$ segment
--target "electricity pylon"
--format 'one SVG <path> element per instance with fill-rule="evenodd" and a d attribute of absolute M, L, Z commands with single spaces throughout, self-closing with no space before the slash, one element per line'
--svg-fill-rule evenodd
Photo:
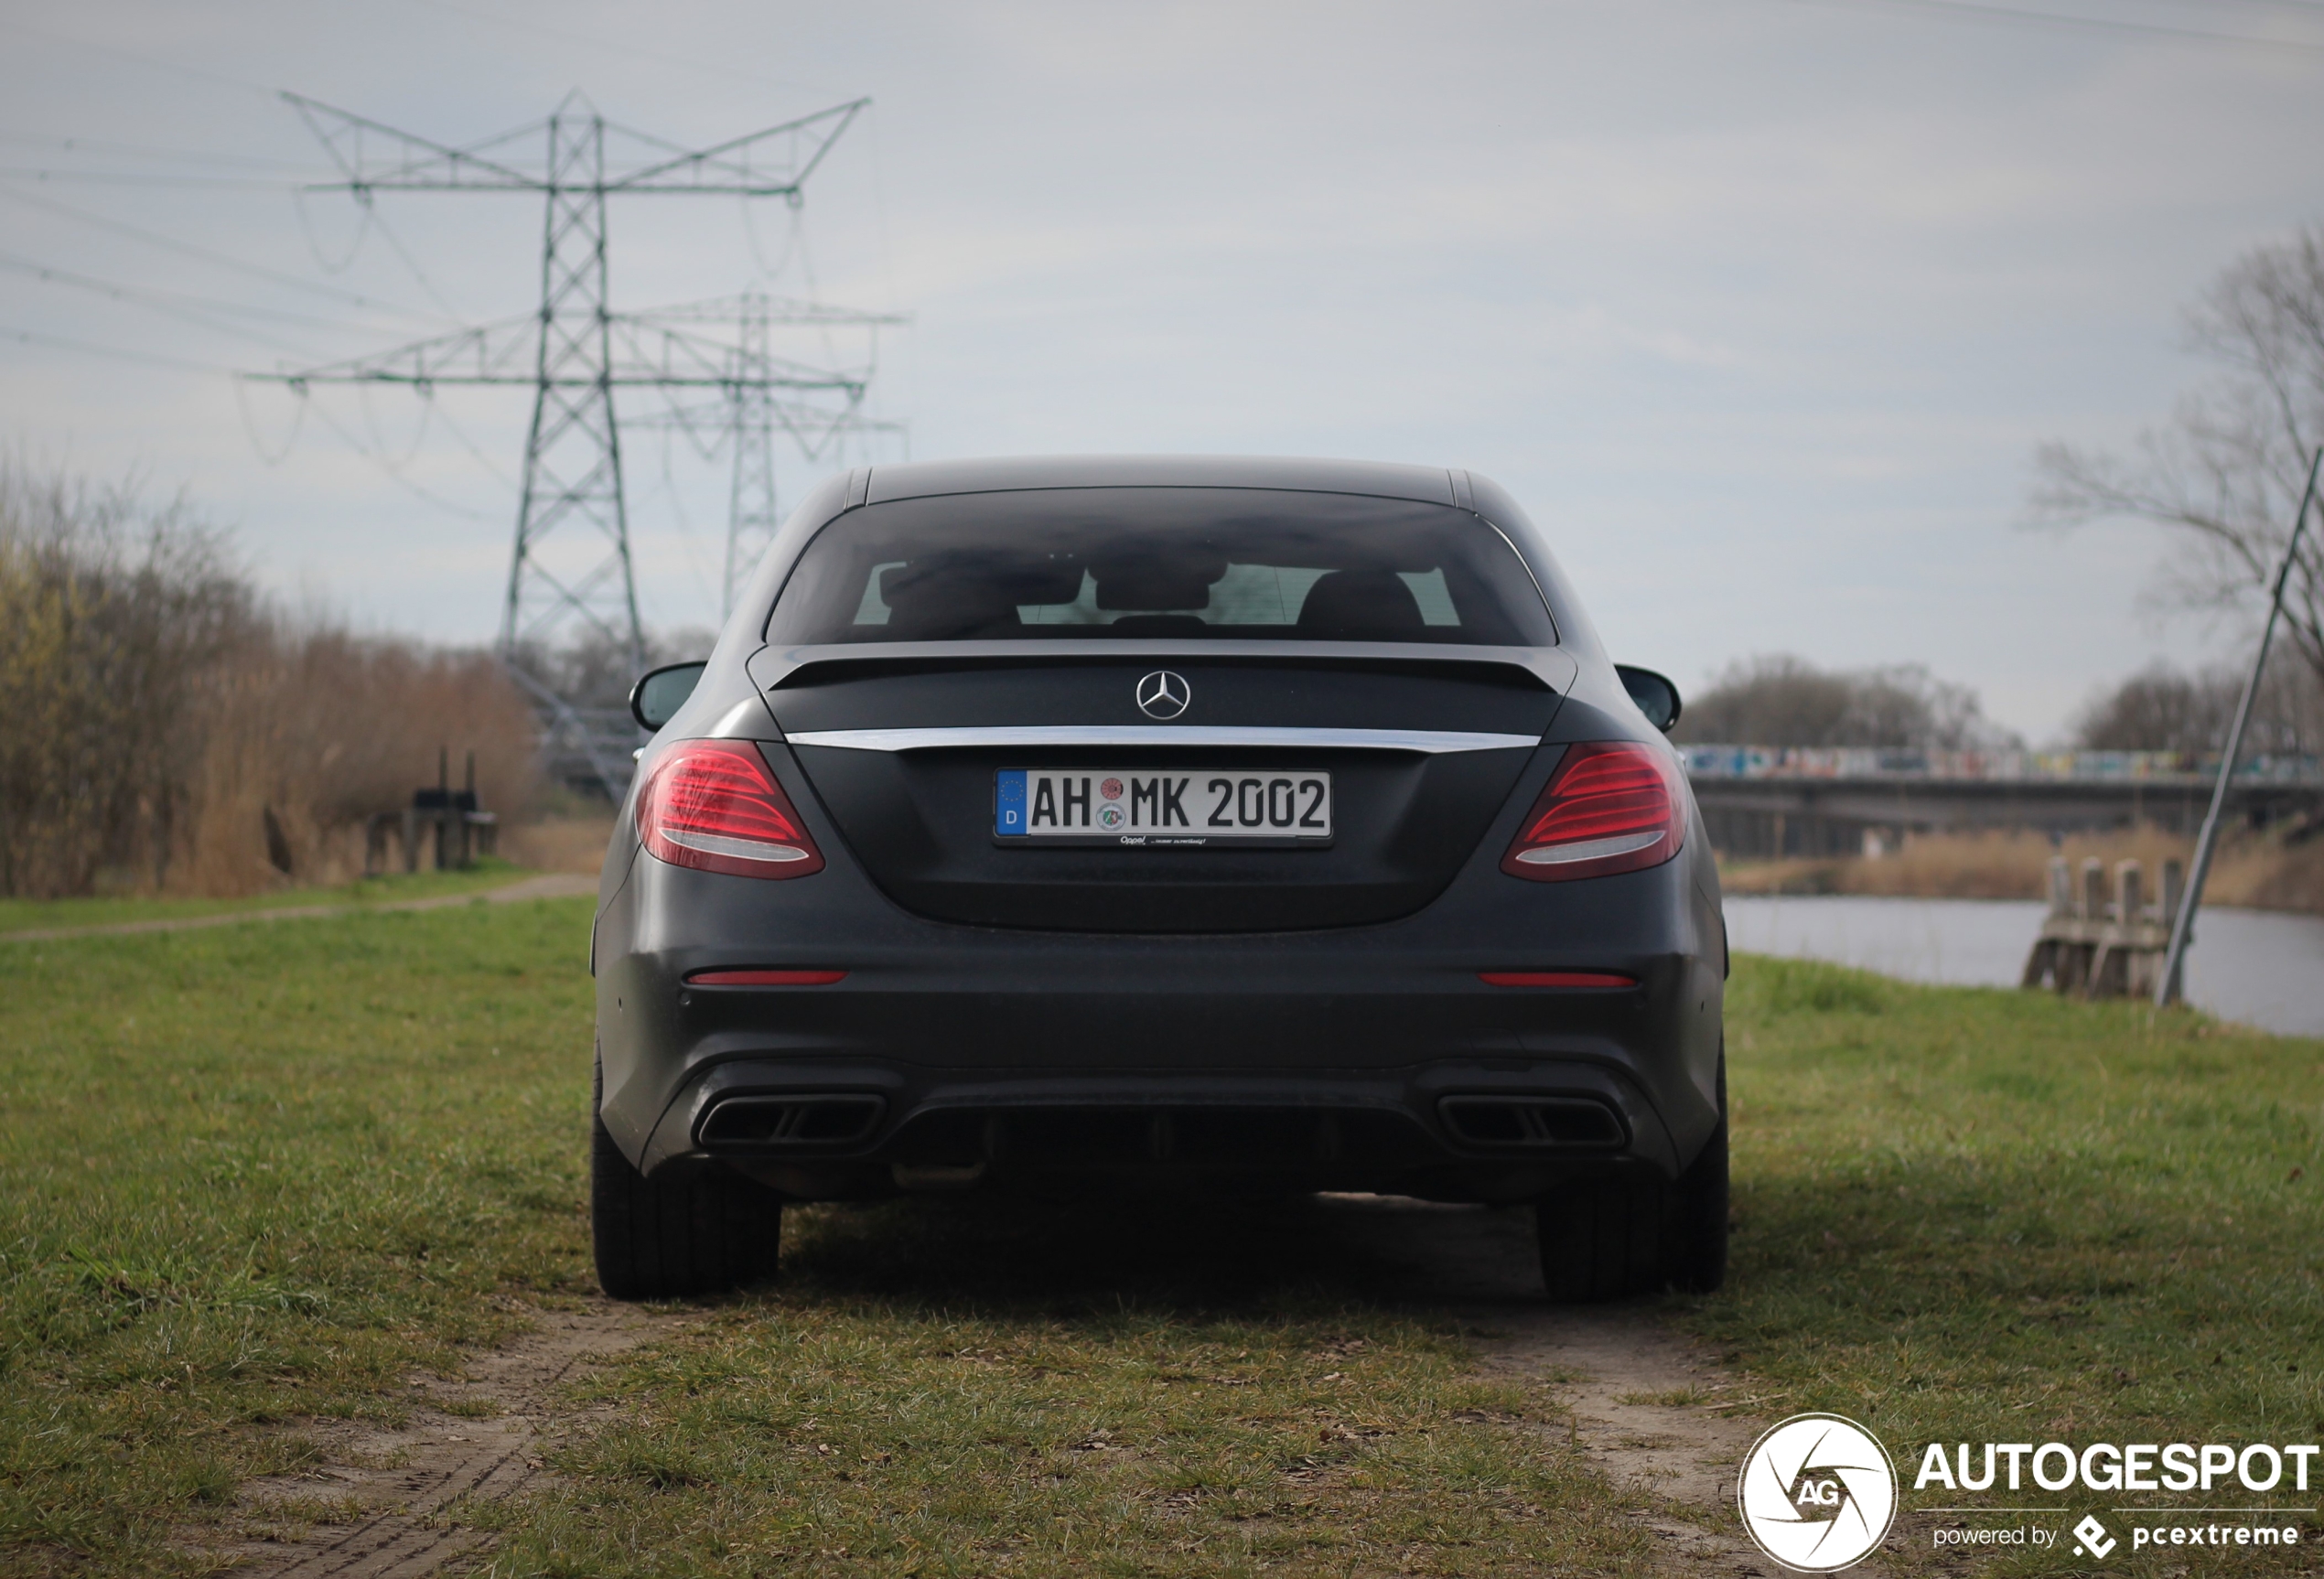
<path fill-rule="evenodd" d="M 721 618 L 730 614 L 738 587 L 769 543 L 780 522 L 775 463 L 778 430 L 788 434 L 804 457 L 819 461 L 844 435 L 871 433 L 901 434 L 903 424 L 864 417 L 856 408 L 861 392 L 840 407 L 779 396 L 775 381 L 737 380 L 721 401 L 687 407 L 672 404 L 666 416 L 646 420 L 681 427 L 707 457 L 720 442 L 731 447 L 732 471 L 721 598 Z M 909 315 L 874 313 L 752 292 L 651 315 L 658 322 L 710 318 L 737 326 L 739 355 L 751 365 L 773 364 L 772 338 L 776 327 L 867 328 L 875 337 L 879 326 L 909 323 Z M 876 338 L 866 347 L 866 360 L 876 360 Z M 705 431 L 715 435 L 711 445 L 701 442 Z"/>
<path fill-rule="evenodd" d="M 831 372 L 779 361 L 756 349 L 657 321 L 661 315 L 618 316 L 609 309 L 608 197 L 629 193 L 780 197 L 796 206 L 806 180 L 868 100 L 859 100 L 697 151 L 609 124 L 576 91 L 545 120 L 459 149 L 286 92 L 345 177 L 311 189 L 346 191 L 367 206 L 380 190 L 536 191 L 546 199 L 538 315 L 459 332 L 371 358 L 275 376 L 301 390 L 316 382 L 403 382 L 425 392 L 437 383 L 530 384 L 535 392 L 499 645 L 507 661 L 576 623 L 625 646 L 635 668 L 643 663 L 613 388 L 631 384 L 670 392 L 691 386 L 839 391 L 850 411 L 861 398 L 870 368 Z M 619 792 L 601 749 L 590 750 L 600 778 Z M 608 134 L 631 151 L 608 154 Z M 560 717 L 577 714 L 562 698 Z"/>

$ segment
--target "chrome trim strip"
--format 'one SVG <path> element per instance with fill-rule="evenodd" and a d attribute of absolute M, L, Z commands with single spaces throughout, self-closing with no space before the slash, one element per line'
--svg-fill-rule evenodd
<path fill-rule="evenodd" d="M 1628 854 L 1650 847 L 1664 838 L 1664 831 L 1657 830 L 1651 832 L 1622 835 L 1563 844 L 1533 847 L 1517 853 L 1514 859 L 1522 864 L 1544 865 L 1577 863 Z"/>
<path fill-rule="evenodd" d="M 671 843 L 703 853 L 771 864 L 782 864 L 808 859 L 808 851 L 792 845 L 728 837 L 692 832 L 664 830 L 663 834 Z"/>
<path fill-rule="evenodd" d="M 1539 744 L 1536 736 L 1524 735 L 1361 728 L 1164 725 L 1026 725 L 833 730 L 791 733 L 786 737 L 791 744 L 845 749 L 891 752 L 947 747 L 1275 747 L 1398 750 L 1434 754 L 1528 748 Z"/>

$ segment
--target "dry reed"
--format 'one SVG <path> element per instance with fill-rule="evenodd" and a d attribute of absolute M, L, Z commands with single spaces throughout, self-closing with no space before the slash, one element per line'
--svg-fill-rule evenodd
<path fill-rule="evenodd" d="M 2044 834 L 2024 830 L 1926 833 L 1909 836 L 1900 849 L 1879 857 L 1735 863 L 1723 865 L 1722 883 L 1734 893 L 1844 894 L 1976 898 L 2045 898 L 2050 858 L 2061 854 L 2074 869 L 2093 856 L 2109 869 L 2124 858 L 2141 861 L 2152 886 L 2165 859 L 2190 860 L 2193 841 L 2148 825 L 2109 832 L 2071 835 L 2055 844 Z M 2236 829 L 2224 837 L 2205 892 L 2207 903 L 2324 913 L 2324 842 L 2292 843 L 2271 832 Z"/>

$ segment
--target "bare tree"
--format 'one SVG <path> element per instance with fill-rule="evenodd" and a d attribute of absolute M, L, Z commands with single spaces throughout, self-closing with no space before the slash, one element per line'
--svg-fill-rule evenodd
<path fill-rule="evenodd" d="M 2242 667 L 2226 663 L 2187 673 L 2160 661 L 2113 686 L 2093 693 L 2071 725 L 2074 743 L 2084 749 L 2178 751 L 2199 757 L 2221 748 L 2247 676 Z M 2308 755 L 2324 744 L 2324 682 L 2302 665 L 2271 666 L 2256 699 L 2246 738 L 2246 751 L 2264 754 Z"/>
<path fill-rule="evenodd" d="M 1688 700 L 1674 735 L 1682 742 L 1818 747 L 1878 747 L 1925 749 L 1995 749 L 2017 745 L 2015 736 L 1984 717 L 1976 693 L 1967 687 L 1937 680 L 1921 665 L 1901 665 L 1844 672 L 1824 671 L 1792 654 L 1765 654 L 1729 665 L 1703 694 Z"/>
<path fill-rule="evenodd" d="M 2039 450 L 2033 505 L 2039 518 L 2065 524 L 2108 517 L 2146 519 L 2178 531 L 2180 552 L 2165 572 L 2168 587 L 2190 607 L 2237 612 L 2261 607 L 2283 549 L 2316 446 L 2324 440 L 2324 227 L 2310 226 L 2287 240 L 2255 248 L 2227 268 L 2187 315 L 2190 347 L 2216 365 L 2213 378 L 2184 399 L 2170 424 L 2141 434 L 2131 457 L 2098 454 L 2054 443 Z M 2297 650 L 2312 671 L 2324 676 L 2324 549 L 2312 535 L 2306 540 L 2286 593 L 2286 623 Z"/>

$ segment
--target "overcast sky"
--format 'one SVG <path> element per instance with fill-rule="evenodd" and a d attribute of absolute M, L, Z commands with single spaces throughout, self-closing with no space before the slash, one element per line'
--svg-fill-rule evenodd
<path fill-rule="evenodd" d="M 2236 653 L 2243 635 L 2141 604 L 2165 543 L 2139 527 L 2025 528 L 2030 453 L 2045 439 L 2124 446 L 2201 374 L 2179 346 L 2180 310 L 2236 254 L 2324 213 L 2324 6 L 2290 0 L 2025 0 L 2022 7 L 2136 27 L 2051 25 L 1930 0 L 1630 0 L 1587 5 L 955 5 L 334 3 L 6 5 L 0 15 L 0 439 L 39 461 L 189 492 L 273 585 L 373 628 L 480 642 L 497 629 L 530 397 L 524 390 L 288 393 L 225 376 L 351 357 L 533 306 L 539 291 L 540 199 L 525 194 L 382 194 L 371 226 L 345 196 L 292 194 L 328 167 L 281 88 L 454 144 L 539 119 L 576 87 L 611 121 L 696 146 L 866 94 L 875 101 L 811 180 L 802 209 L 724 198 L 618 198 L 610 218 L 617 309 L 763 289 L 913 315 L 881 336 L 872 408 L 909 424 L 912 457 L 1107 450 L 1275 451 L 1466 466 L 1508 485 L 1548 531 L 1618 657 L 1665 669 L 1689 689 L 1737 657 L 1782 650 L 1841 667 L 1914 661 L 1980 689 L 1990 714 L 2038 741 L 2056 736 L 2093 687 L 2150 661 Z M 664 628 L 713 621 L 727 496 L 726 460 L 642 425 L 625 443 L 645 617 Z M 795 501 L 823 468 L 790 456 L 781 488 Z M 2275 41 L 2256 46 L 2171 36 L 2172 27 Z"/>

